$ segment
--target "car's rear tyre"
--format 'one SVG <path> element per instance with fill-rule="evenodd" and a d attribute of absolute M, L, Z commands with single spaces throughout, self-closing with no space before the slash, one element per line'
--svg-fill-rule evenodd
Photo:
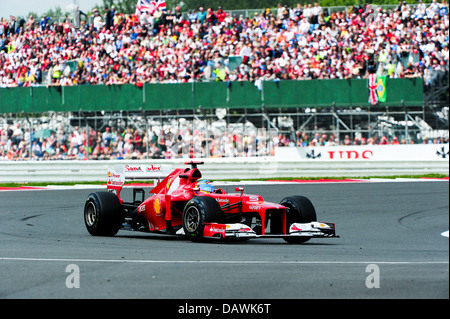
<path fill-rule="evenodd" d="M 280 204 L 288 208 L 287 212 L 286 225 L 288 230 L 293 223 L 308 223 L 313 221 L 317 221 L 316 211 L 313 205 L 309 199 L 303 196 L 291 196 L 283 199 Z M 303 243 L 309 240 L 309 237 L 284 237 L 285 241 L 292 243 Z"/>
<path fill-rule="evenodd" d="M 212 222 L 216 222 L 220 223 L 223 219 L 223 212 L 220 207 L 218 203 L 214 198 L 208 197 L 194 197 L 186 204 L 183 213 L 183 228 L 186 235 L 190 239 L 194 241 L 199 241 L 203 239 L 203 234 L 205 223 Z"/>
<path fill-rule="evenodd" d="M 114 236 L 120 228 L 123 220 L 123 210 L 119 200 L 115 194 L 108 192 L 98 192 L 89 194 L 85 204 L 84 213 L 84 219 L 86 227 L 89 233 L 94 236 Z"/>

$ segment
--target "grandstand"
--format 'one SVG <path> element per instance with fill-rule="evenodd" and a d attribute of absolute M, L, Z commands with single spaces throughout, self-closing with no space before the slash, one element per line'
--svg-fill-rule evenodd
<path fill-rule="evenodd" d="M 269 155 L 277 145 L 325 145 L 314 136 L 323 136 L 331 143 L 343 144 L 347 138 L 356 143 L 387 137 L 410 143 L 422 143 L 426 138 L 440 143 L 448 141 L 448 4 L 434 1 L 430 4 L 402 5 L 397 7 L 366 6 L 355 8 L 320 8 L 317 15 L 308 7 L 284 8 L 223 13 L 206 9 L 208 17 L 203 20 L 193 12 L 173 15 L 170 11 L 149 15 L 125 15 L 115 11 L 113 21 L 105 22 L 106 12 L 94 12 L 79 23 L 70 19 L 40 24 L 27 21 L 20 28 L 13 18 L 3 18 L 0 34 L 0 130 L 3 135 L 0 146 L 4 159 L 9 151 L 17 159 L 20 147 L 31 150 L 33 136 L 23 143 L 11 143 L 12 127 L 18 123 L 24 133 L 48 129 L 58 132 L 63 125 L 67 138 L 85 129 L 85 140 L 77 144 L 74 159 L 80 155 L 91 157 L 97 144 L 93 138 L 81 152 L 79 147 L 86 144 L 86 136 L 104 132 L 108 126 L 124 139 L 128 129 L 138 132 L 146 147 L 132 140 L 134 149 L 140 148 L 140 156 L 178 156 L 173 154 L 161 154 L 165 144 L 178 145 L 183 156 L 237 156 L 243 154 L 245 134 L 252 136 L 253 155 Z M 382 78 L 387 97 L 377 94 L 378 101 L 371 100 L 370 74 Z M 160 151 L 151 153 L 154 146 Z"/>

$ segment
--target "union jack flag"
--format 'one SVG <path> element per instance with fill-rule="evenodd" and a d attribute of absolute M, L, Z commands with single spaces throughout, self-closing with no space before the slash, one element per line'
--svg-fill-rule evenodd
<path fill-rule="evenodd" d="M 136 8 L 136 13 L 139 14 L 143 12 L 147 12 L 151 14 L 152 14 L 157 10 L 166 10 L 166 1 L 164 0 L 151 0 L 153 1 L 145 0 L 138 0 L 138 2 Z"/>
<path fill-rule="evenodd" d="M 376 105 L 378 102 L 378 98 L 376 90 L 377 88 L 377 75 L 375 74 L 370 74 L 368 79 L 369 93 L 369 103 L 373 105 Z"/>

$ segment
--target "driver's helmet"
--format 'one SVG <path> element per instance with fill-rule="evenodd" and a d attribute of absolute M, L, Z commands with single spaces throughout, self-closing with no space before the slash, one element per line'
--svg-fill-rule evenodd
<path fill-rule="evenodd" d="M 197 182 L 197 186 L 200 190 L 201 191 L 205 193 L 212 193 L 214 191 L 214 187 L 209 180 L 201 180 Z"/>

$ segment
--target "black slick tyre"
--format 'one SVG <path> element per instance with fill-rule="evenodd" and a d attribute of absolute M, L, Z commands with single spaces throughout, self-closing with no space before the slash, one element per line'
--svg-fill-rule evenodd
<path fill-rule="evenodd" d="M 204 196 L 195 197 L 188 201 L 183 211 L 183 228 L 186 236 L 193 241 L 199 241 L 203 239 L 203 234 L 205 223 L 212 222 L 216 222 L 220 223 L 223 219 L 223 212 L 220 207 L 217 201 L 213 198 Z"/>
<path fill-rule="evenodd" d="M 89 194 L 84 207 L 84 219 L 86 227 L 89 233 L 94 236 L 114 236 L 120 228 L 123 220 L 123 210 L 118 198 L 115 194 L 108 192 L 97 192 Z"/>
<path fill-rule="evenodd" d="M 303 196 L 291 196 L 283 199 L 280 204 L 288 208 L 287 213 L 286 223 L 287 229 L 294 223 L 307 223 L 317 221 L 316 211 L 313 205 L 309 199 Z M 303 243 L 309 240 L 309 237 L 284 237 L 285 241 L 292 243 Z"/>

